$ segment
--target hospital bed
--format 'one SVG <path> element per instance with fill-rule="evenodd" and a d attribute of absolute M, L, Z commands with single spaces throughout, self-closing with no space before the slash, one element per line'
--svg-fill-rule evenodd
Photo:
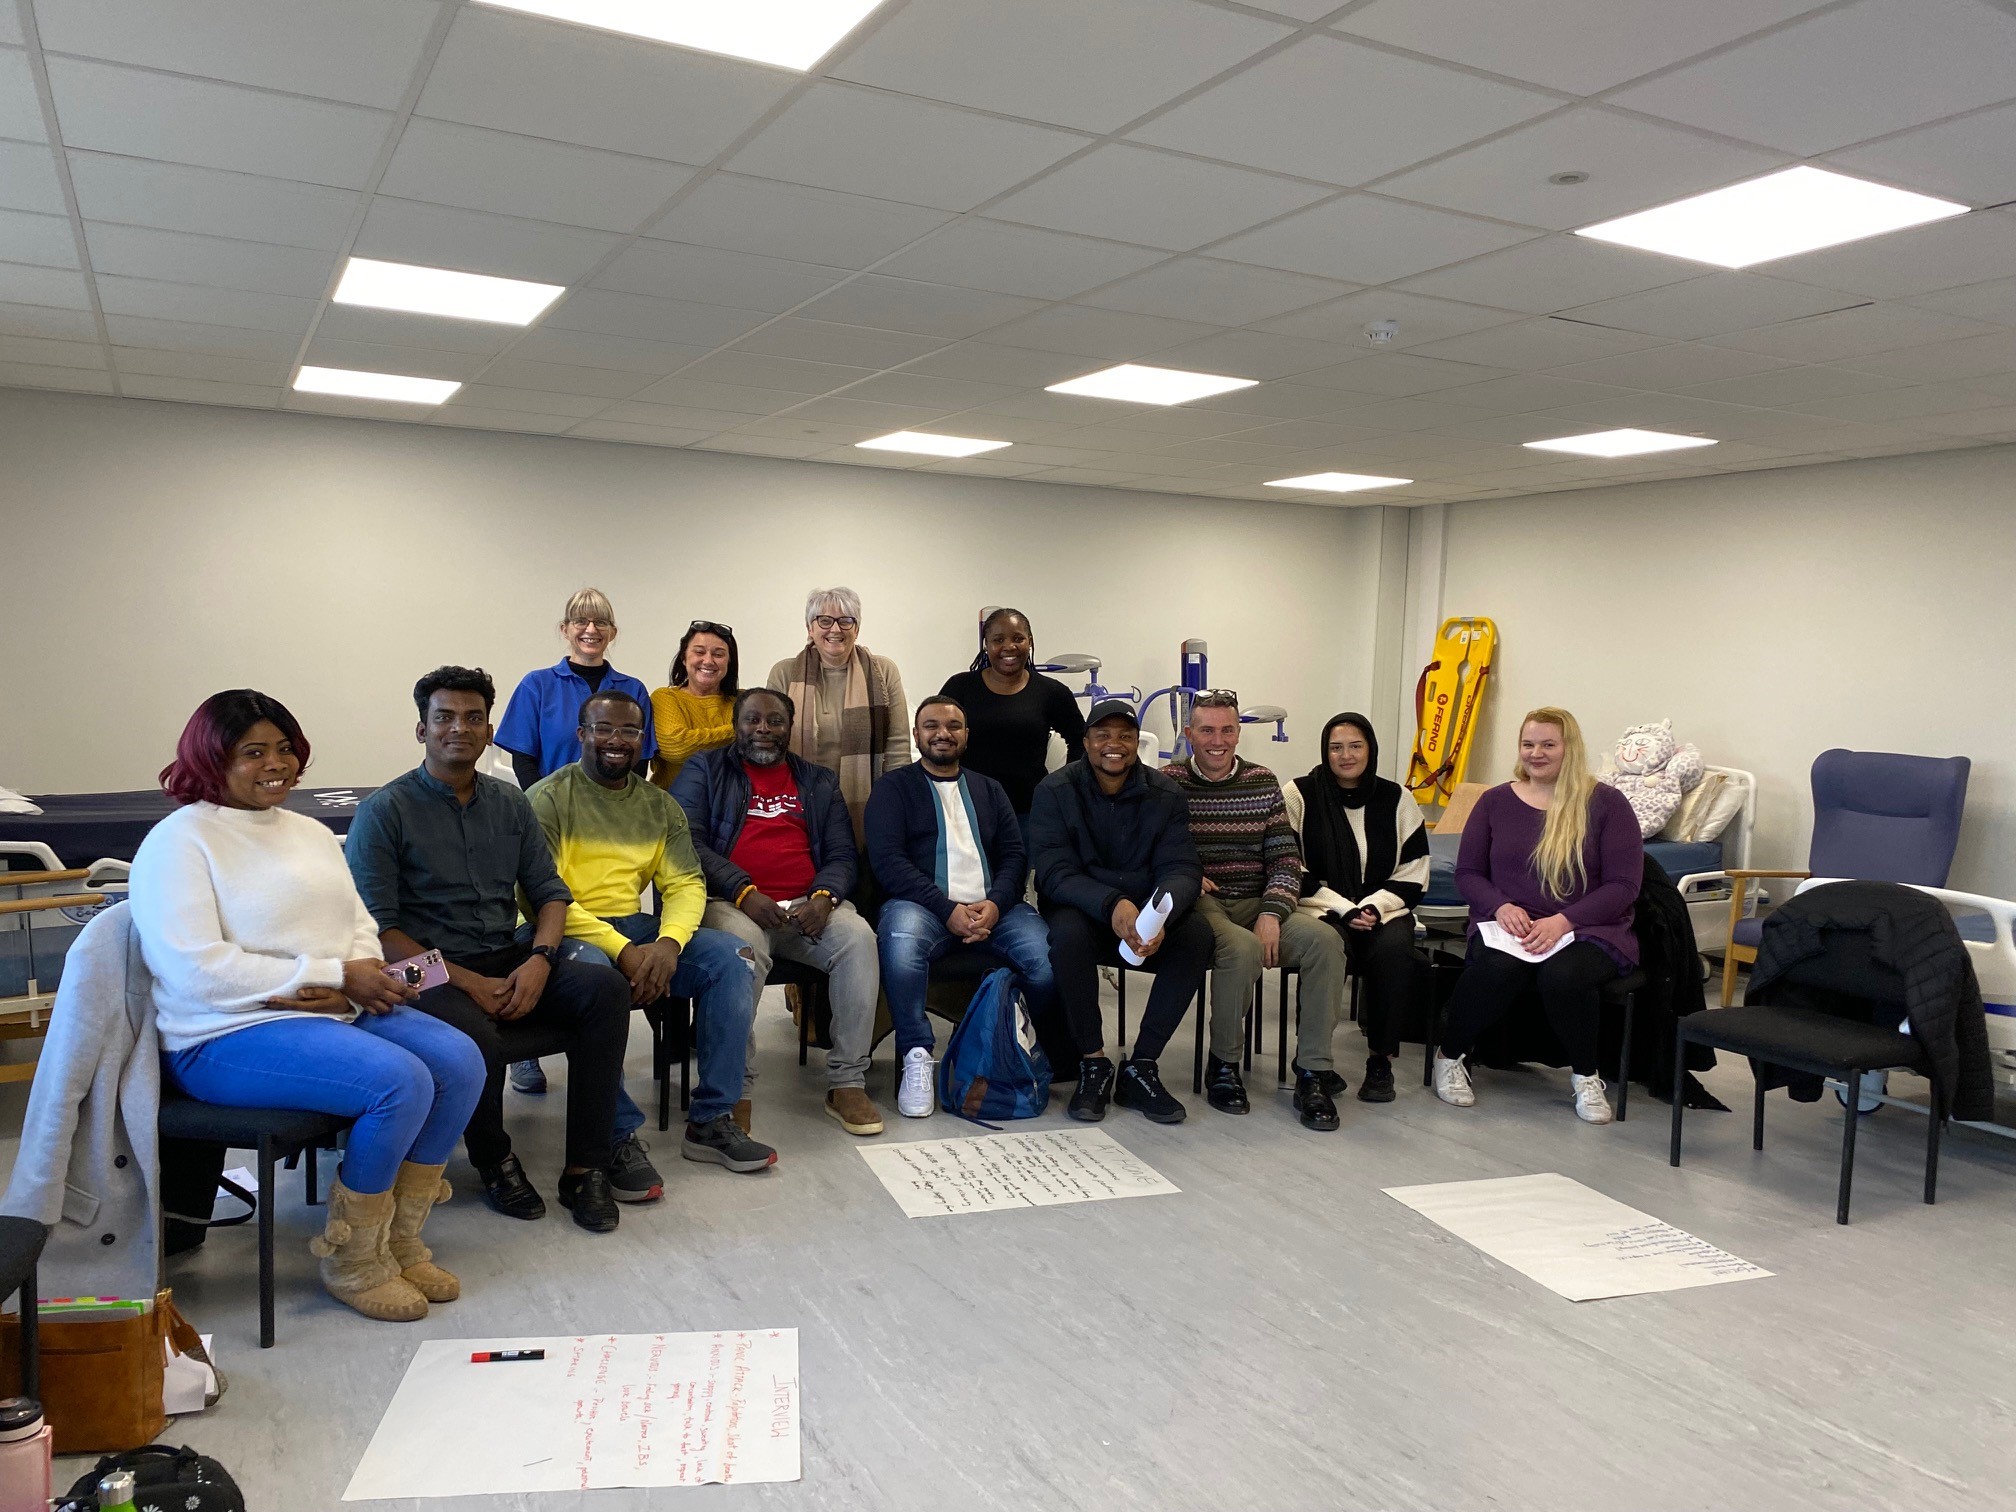
<path fill-rule="evenodd" d="M 0 869 L 10 865 L 3 857 L 9 848 L 27 845 L 41 846 L 61 861 L 47 870 L 73 868 L 102 858 L 130 862 L 146 832 L 177 805 L 158 789 L 131 792 L 31 795 L 31 800 L 44 811 L 38 814 L 0 814 Z M 285 807 L 321 820 L 340 836 L 346 833 L 358 804 L 373 788 L 298 788 L 285 800 Z"/>

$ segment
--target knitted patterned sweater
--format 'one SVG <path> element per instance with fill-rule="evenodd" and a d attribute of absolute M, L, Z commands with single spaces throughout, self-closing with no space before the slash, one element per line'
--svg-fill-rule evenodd
<path fill-rule="evenodd" d="M 1237 757 L 1232 774 L 1219 782 L 1206 779 L 1187 758 L 1161 769 L 1184 790 L 1188 803 L 1190 830 L 1200 856 L 1205 877 L 1214 884 L 1221 901 L 1261 899 L 1261 911 L 1284 920 L 1295 911 L 1300 890 L 1301 859 L 1299 841 L 1290 824 L 1279 782 L 1268 768 Z"/>

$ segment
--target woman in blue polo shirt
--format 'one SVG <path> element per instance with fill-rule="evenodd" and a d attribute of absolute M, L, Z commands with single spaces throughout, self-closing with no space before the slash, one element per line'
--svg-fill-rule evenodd
<path fill-rule="evenodd" d="M 644 733 L 639 772 L 645 771 L 657 748 L 649 692 L 641 681 L 615 670 L 605 659 L 618 631 L 609 599 L 598 589 L 585 587 L 569 599 L 559 629 L 568 651 L 558 664 L 526 673 L 512 694 L 495 734 L 495 743 L 510 754 L 515 776 L 521 789 L 579 759 L 578 714 L 589 697 L 601 691 L 622 691 L 637 699 L 644 711 Z"/>

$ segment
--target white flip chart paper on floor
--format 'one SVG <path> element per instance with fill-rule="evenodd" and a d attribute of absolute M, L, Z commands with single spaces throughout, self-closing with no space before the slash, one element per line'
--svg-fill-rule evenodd
<path fill-rule="evenodd" d="M 1179 1189 L 1100 1129 L 1015 1132 L 979 1137 L 863 1146 L 858 1151 L 908 1216 L 912 1218 L 1039 1207 L 1098 1200 L 1178 1193 Z"/>
<path fill-rule="evenodd" d="M 345 1501 L 630 1487 L 652 1487 L 797 1480 L 801 1474 L 797 1330 L 426 1341 L 418 1349 L 343 1497 Z M 543 1361 L 471 1363 L 474 1351 L 544 1349 Z"/>
<path fill-rule="evenodd" d="M 1569 1299 L 1579 1301 L 1681 1289 L 1770 1276 L 1770 1272 L 1556 1172 L 1517 1177 L 1391 1188 L 1386 1193 L 1503 1263 Z"/>

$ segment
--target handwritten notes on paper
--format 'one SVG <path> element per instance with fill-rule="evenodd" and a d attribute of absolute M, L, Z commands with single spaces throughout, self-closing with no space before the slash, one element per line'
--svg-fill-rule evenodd
<path fill-rule="evenodd" d="M 345 1500 L 797 1480 L 800 1472 L 797 1330 L 761 1331 L 432 1341 L 421 1343 L 347 1490 Z M 470 1355 L 480 1350 L 543 1350 L 544 1360 L 471 1364 Z"/>
<path fill-rule="evenodd" d="M 1385 1192 L 1489 1255 L 1565 1297 L 1577 1301 L 1681 1289 L 1768 1276 L 1773 1273 L 1555 1172 L 1518 1177 L 1393 1188 Z"/>
<path fill-rule="evenodd" d="M 980 1137 L 863 1146 L 858 1150 L 907 1215 L 913 1218 L 1040 1207 L 1117 1198 L 1170 1194 L 1180 1190 L 1101 1129 L 1016 1132 Z"/>

